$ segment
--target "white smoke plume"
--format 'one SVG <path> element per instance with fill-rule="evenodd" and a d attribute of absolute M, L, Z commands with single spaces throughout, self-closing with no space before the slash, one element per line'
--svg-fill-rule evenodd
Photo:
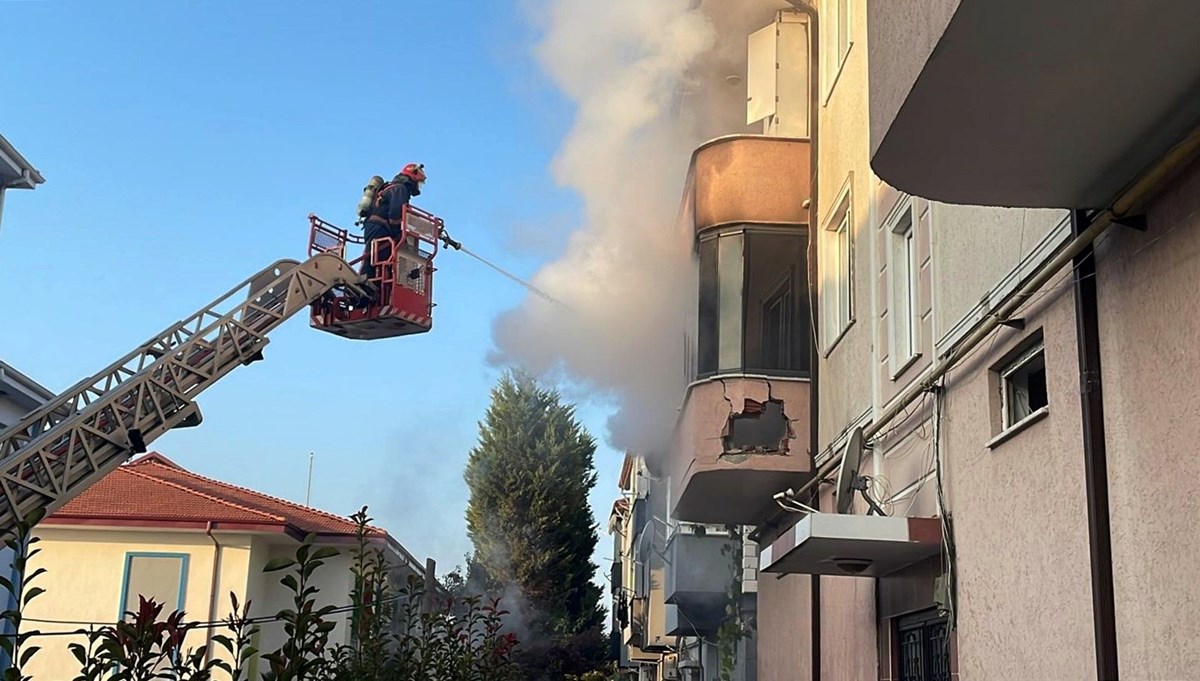
<path fill-rule="evenodd" d="M 554 180 L 582 196 L 585 222 L 572 233 L 564 255 L 538 272 L 533 281 L 563 306 L 530 295 L 521 307 L 498 318 L 493 329 L 500 362 L 519 364 L 538 374 L 556 373 L 573 383 L 614 398 L 619 408 L 609 422 L 609 443 L 616 448 L 652 453 L 663 450 L 671 433 L 686 382 L 684 334 L 697 304 L 691 230 L 678 219 L 690 154 L 704 139 L 744 130 L 745 90 L 730 86 L 729 75 L 744 75 L 746 35 L 770 22 L 776 10 L 789 6 L 781 0 L 544 0 L 534 12 L 543 34 L 535 55 L 546 75 L 578 107 L 574 124 L 560 148 L 553 167 Z"/>
<path fill-rule="evenodd" d="M 684 382 L 683 332 L 693 284 L 690 237 L 675 220 L 694 136 L 674 124 L 669 113 L 676 84 L 689 66 L 714 45 L 712 25 L 688 0 L 560 0 L 544 7 L 544 37 L 537 50 L 538 61 L 556 85 L 577 104 L 577 118 L 552 167 L 557 182 L 580 193 L 585 206 L 585 224 L 572 234 L 564 256 L 539 271 L 534 283 L 565 305 L 559 306 L 534 297 L 496 321 L 493 338 L 504 361 L 517 363 L 536 373 L 563 372 L 569 379 L 612 396 L 621 406 L 609 423 L 612 446 L 647 451 L 661 447 L 672 426 Z"/>

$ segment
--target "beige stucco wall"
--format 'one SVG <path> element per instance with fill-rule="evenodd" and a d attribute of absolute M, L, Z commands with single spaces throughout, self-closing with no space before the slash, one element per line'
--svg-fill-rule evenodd
<path fill-rule="evenodd" d="M 808 447 L 810 386 L 808 380 L 749 378 L 730 376 L 699 382 L 690 388 L 668 456 L 667 471 L 671 480 L 669 511 L 672 518 L 685 521 L 720 524 L 750 524 L 761 520 L 766 512 L 773 509 L 771 498 L 774 493 L 803 483 L 811 469 Z M 785 449 L 777 453 L 725 454 L 724 437 L 730 430 L 730 418 L 743 413 L 748 400 L 760 403 L 779 401 L 790 424 L 790 432 L 783 442 Z"/>
<path fill-rule="evenodd" d="M 35 582 L 47 592 L 35 599 L 26 613 L 28 618 L 84 622 L 112 623 L 118 619 L 127 553 L 175 553 L 188 555 L 188 561 L 183 608 L 189 621 L 208 621 L 210 611 L 214 549 L 212 541 L 202 531 L 146 531 L 42 526 L 39 530 L 41 552 L 31 560 L 32 570 L 44 566 L 48 571 Z M 236 593 L 240 601 L 252 600 L 251 616 L 270 616 L 292 605 L 287 590 L 277 582 L 283 572 L 264 574 L 261 570 L 271 558 L 293 556 L 297 543 L 284 536 L 255 536 L 217 531 L 213 534 L 221 544 L 216 619 L 224 619 L 231 611 L 230 592 Z M 318 605 L 347 605 L 352 584 L 350 546 L 338 545 L 341 555 L 332 559 L 314 575 L 314 585 L 319 588 Z M 66 679 L 78 672 L 78 666 L 66 645 L 84 638 L 75 636 L 58 636 L 43 641 L 44 648 L 25 671 L 37 679 Z M 282 645 L 284 634 L 281 623 L 265 623 L 256 646 L 266 653 Z M 348 643 L 347 613 L 334 618 L 339 624 L 331 636 L 331 644 Z M 188 636 L 187 647 L 205 645 L 208 631 L 194 631 Z M 36 624 L 41 631 L 77 631 L 80 625 Z M 214 648 L 223 658 L 223 649 Z"/>
<path fill-rule="evenodd" d="M 214 548 L 210 539 L 202 532 L 147 532 L 53 527 L 44 526 L 37 531 L 42 541 L 36 546 L 43 550 L 30 561 L 32 570 L 43 566 L 47 571 L 33 584 L 47 590 L 32 602 L 25 614 L 27 618 L 70 621 L 112 623 L 121 616 L 121 594 L 127 553 L 186 553 L 188 562 L 183 608 L 190 620 L 208 620 Z M 224 617 L 229 609 L 227 593 L 231 590 L 241 595 L 246 593 L 250 542 L 248 536 L 215 533 L 221 542 L 229 546 L 222 551 L 218 618 Z M 25 671 L 38 679 L 71 679 L 78 671 L 78 664 L 67 649 L 69 642 L 83 642 L 83 637 L 58 636 L 43 641 L 44 647 Z M 77 625 L 39 624 L 37 628 L 43 631 L 73 631 L 83 628 Z M 203 645 L 207 636 L 203 631 L 189 634 L 187 647 Z"/>
<path fill-rule="evenodd" d="M 1002 329 L 979 353 L 952 373 L 945 401 L 943 453 L 948 501 L 953 515 L 957 549 L 959 665 L 964 679 L 1033 678 L 1062 680 L 1095 678 L 1087 530 L 1077 365 L 1072 297 L 1066 293 L 1040 299 L 1026 316 L 1026 331 Z M 992 415 L 996 408 L 989 386 L 989 367 L 1039 328 L 1044 334 L 1049 412 L 1046 417 L 991 450 L 986 445 L 993 436 Z"/>
<path fill-rule="evenodd" d="M 810 577 L 806 575 L 765 575 L 759 580 L 758 589 L 757 639 L 757 665 L 758 681 L 797 681 L 811 677 L 811 635 L 810 620 L 811 602 Z"/>
<path fill-rule="evenodd" d="M 325 565 L 314 573 L 311 584 L 320 590 L 316 598 L 316 607 L 331 606 L 339 607 L 349 604 L 353 584 L 350 569 L 352 562 L 351 547 L 339 544 L 340 555 L 325 561 Z M 290 591 L 279 583 L 286 571 L 261 574 L 257 593 L 252 592 L 253 606 L 252 612 L 258 615 L 273 615 L 281 610 L 294 607 Z M 281 624 L 273 623 L 262 626 L 261 647 L 264 652 L 278 648 L 286 638 Z M 349 612 L 329 617 L 338 624 L 330 636 L 330 645 L 349 643 Z M 266 549 L 267 560 L 294 557 L 297 545 L 265 543 L 260 546 Z"/>
<path fill-rule="evenodd" d="M 874 180 L 869 164 L 867 93 L 867 51 L 865 23 L 853 20 L 850 25 L 852 45 L 836 82 L 826 98 L 826 84 L 819 83 L 817 149 L 818 166 L 815 210 L 819 218 L 815 230 L 822 257 L 827 251 L 833 234 L 829 231 L 838 200 L 848 185 L 850 192 L 853 252 L 852 317 L 854 321 L 842 337 L 830 348 L 824 329 L 820 335 L 823 360 L 820 365 L 819 449 L 823 450 L 854 420 L 872 405 L 873 383 L 869 358 L 872 352 L 872 299 L 871 288 L 873 265 L 870 235 L 872 220 L 871 199 Z M 818 264 L 821 291 L 836 280 L 827 259 Z M 856 17 L 865 16 L 866 0 L 852 0 L 852 14 Z M 821 43 L 825 45 L 829 28 L 821 25 Z M 831 317 L 823 312 L 818 319 L 825 326 Z M 824 58 L 829 52 L 822 48 L 818 58 Z"/>
<path fill-rule="evenodd" d="M 1200 559 L 1200 535 L 1195 524 L 1200 512 L 1196 481 L 1200 479 L 1200 458 L 1196 454 L 1200 423 L 1200 324 L 1194 311 L 1200 287 L 1200 168 L 1192 167 L 1150 207 L 1146 234 L 1115 227 L 1101 240 L 1097 259 L 1102 362 L 1108 454 L 1118 645 L 1122 679 L 1179 679 L 1200 677 L 1200 642 L 1196 639 L 1200 586 L 1191 567 Z"/>
<path fill-rule="evenodd" d="M 936 339 L 942 338 L 965 316 L 969 315 L 985 294 L 1004 279 L 1013 270 L 1067 217 L 1066 211 L 1034 209 L 1003 209 L 953 205 L 933 202 L 932 207 L 934 272 L 934 294 L 936 298 L 934 333 Z"/>

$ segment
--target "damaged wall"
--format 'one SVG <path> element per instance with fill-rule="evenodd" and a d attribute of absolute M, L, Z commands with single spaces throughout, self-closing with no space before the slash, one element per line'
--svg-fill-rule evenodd
<path fill-rule="evenodd" d="M 807 449 L 808 433 L 809 381 L 800 380 L 725 377 L 697 384 L 690 389 L 668 457 L 667 468 L 672 480 L 671 514 L 678 520 L 720 524 L 754 524 L 773 503 L 772 494 L 803 481 L 811 468 Z M 735 440 L 739 447 L 733 451 L 726 449 Z M 776 444 L 771 438 L 781 435 Z"/>

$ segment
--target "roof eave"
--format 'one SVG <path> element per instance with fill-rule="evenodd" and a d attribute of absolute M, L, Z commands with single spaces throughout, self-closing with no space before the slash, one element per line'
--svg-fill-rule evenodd
<path fill-rule="evenodd" d="M 215 531 L 259 532 L 272 534 L 287 533 L 288 529 L 283 523 L 260 523 L 240 521 L 212 521 L 194 520 L 168 519 L 148 517 L 109 517 L 97 515 L 52 515 L 44 520 L 38 525 L 65 527 L 85 527 L 97 529 L 109 528 L 114 529 L 164 529 L 204 531 L 208 529 Z"/>
<path fill-rule="evenodd" d="M 13 145 L 0 134 L 0 161 L 9 166 L 18 178 L 3 183 L 3 188 L 12 188 L 33 189 L 36 185 L 44 183 L 45 179 L 41 174 Z"/>

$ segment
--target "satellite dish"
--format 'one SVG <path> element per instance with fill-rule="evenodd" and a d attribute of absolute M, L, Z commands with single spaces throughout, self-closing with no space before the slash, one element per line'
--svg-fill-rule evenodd
<path fill-rule="evenodd" d="M 838 514 L 848 514 L 851 510 L 858 474 L 863 451 L 863 429 L 860 425 L 854 429 L 847 441 L 842 458 L 842 463 L 836 483 L 836 510 Z"/>

